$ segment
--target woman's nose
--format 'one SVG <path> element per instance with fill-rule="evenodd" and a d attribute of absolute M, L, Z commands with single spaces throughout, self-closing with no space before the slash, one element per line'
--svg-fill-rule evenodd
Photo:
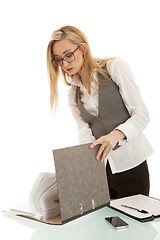
<path fill-rule="evenodd" d="M 64 60 L 63 61 L 62 67 L 63 66 L 65 68 L 70 64 Z"/>

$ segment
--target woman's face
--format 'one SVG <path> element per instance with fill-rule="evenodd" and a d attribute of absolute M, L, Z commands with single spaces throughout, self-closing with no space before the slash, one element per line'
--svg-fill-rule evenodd
<path fill-rule="evenodd" d="M 65 58 L 67 61 L 67 57 L 71 55 L 69 54 L 72 53 L 74 51 L 75 60 L 73 56 L 72 56 L 74 60 L 71 62 L 69 62 L 69 63 L 64 60 L 63 59 L 61 68 L 66 72 L 70 74 L 68 75 L 73 75 L 77 73 L 80 75 L 81 73 L 81 68 L 83 63 L 83 59 L 84 51 L 83 46 L 82 46 L 76 50 L 76 49 L 78 46 L 69 40 L 59 40 L 61 41 L 56 41 L 53 45 L 52 50 L 53 56 L 60 61 L 60 59 Z"/>

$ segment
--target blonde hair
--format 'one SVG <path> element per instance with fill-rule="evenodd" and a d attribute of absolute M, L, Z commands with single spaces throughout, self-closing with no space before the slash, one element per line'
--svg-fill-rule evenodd
<path fill-rule="evenodd" d="M 59 67 L 54 66 L 52 62 L 53 57 L 52 48 L 53 44 L 57 41 L 64 40 L 69 40 L 71 41 L 78 46 L 80 46 L 84 43 L 88 45 L 88 47 L 86 53 L 85 53 L 81 71 L 81 78 L 82 82 L 88 93 L 90 93 L 91 89 L 91 85 L 92 81 L 95 81 L 93 76 L 94 72 L 93 70 L 96 70 L 104 76 L 106 76 L 106 71 L 102 68 L 106 63 L 109 59 L 101 59 L 93 58 L 90 49 L 87 39 L 83 32 L 78 29 L 78 28 L 71 26 L 65 26 L 53 32 L 52 36 L 47 48 L 47 67 L 49 76 L 50 84 L 50 100 L 51 110 L 54 106 L 55 111 L 58 105 L 58 78 L 60 74 L 61 74 L 63 78 L 66 85 L 71 85 L 72 76 L 71 76 L 61 68 Z"/>

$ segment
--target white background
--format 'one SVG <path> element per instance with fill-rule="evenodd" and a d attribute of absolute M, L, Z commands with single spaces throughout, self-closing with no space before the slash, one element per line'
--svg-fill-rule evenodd
<path fill-rule="evenodd" d="M 160 156 L 159 123 L 160 119 L 159 108 L 160 98 L 159 83 L 160 77 L 159 70 L 160 42 L 159 25 L 160 21 L 159 8 L 159 0 L 114 0 L 84 1 L 60 0 L 62 1 L 47 0 L 43 1 L 39 0 L 5 0 L 0 5 L 0 80 L 0 161 L 1 165 L 0 170 L 0 185 L 1 192 L 0 205 L 0 209 L 4 209 L 18 204 L 28 199 L 29 194 L 35 180 L 39 173 L 44 171 L 53 172 L 54 168 L 52 153 L 52 149 L 74 145 L 78 143 L 76 125 L 67 105 L 67 95 L 68 87 L 60 82 L 60 100 L 59 113 L 56 117 L 51 114 L 49 103 L 49 87 L 46 66 L 46 50 L 52 31 L 64 25 L 73 25 L 81 29 L 87 36 L 93 55 L 99 57 L 122 57 L 129 64 L 138 85 L 141 90 L 142 96 L 150 112 L 150 116 L 151 120 L 145 132 L 151 143 L 155 152 L 148 160 L 150 172 L 151 184 L 151 188 L 150 195 L 155 197 L 160 198 L 160 188 L 159 190 L 160 176 L 159 172 L 160 166 Z"/>

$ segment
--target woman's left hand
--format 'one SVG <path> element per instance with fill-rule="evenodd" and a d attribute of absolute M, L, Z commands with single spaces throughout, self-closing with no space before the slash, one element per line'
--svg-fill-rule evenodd
<path fill-rule="evenodd" d="M 93 142 L 90 146 L 90 148 L 92 148 L 96 146 L 97 145 L 101 145 L 96 156 L 96 159 L 99 160 L 101 155 L 102 155 L 101 160 L 102 163 L 106 157 L 107 157 L 110 152 L 116 145 L 119 141 L 125 138 L 125 136 L 120 130 L 116 129 L 114 130 L 108 134 L 99 138 Z"/>

